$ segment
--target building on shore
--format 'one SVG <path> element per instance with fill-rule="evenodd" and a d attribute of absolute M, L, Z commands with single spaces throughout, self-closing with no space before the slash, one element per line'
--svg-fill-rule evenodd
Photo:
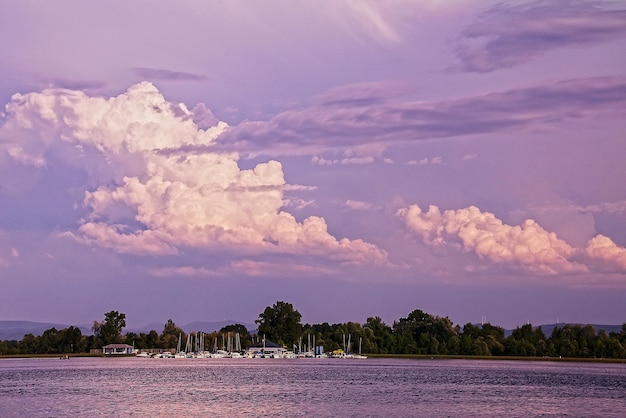
<path fill-rule="evenodd" d="M 263 340 L 257 343 L 250 346 L 247 350 L 247 357 L 283 357 L 287 351 L 285 348 L 267 339 L 263 339 Z"/>
<path fill-rule="evenodd" d="M 106 355 L 118 355 L 133 354 L 135 350 L 133 346 L 126 344 L 109 344 L 102 347 L 102 353 Z"/>

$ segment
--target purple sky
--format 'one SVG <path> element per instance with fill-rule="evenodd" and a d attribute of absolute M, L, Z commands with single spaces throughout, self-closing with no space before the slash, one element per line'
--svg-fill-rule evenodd
<path fill-rule="evenodd" d="M 621 1 L 337 1 L 210 1 L 0 2 L 0 319 L 89 324 L 113 309 L 126 313 L 129 327 L 152 323 L 230 320 L 252 323 L 263 309 L 279 300 L 290 301 L 308 323 L 356 321 L 379 315 L 388 324 L 416 309 L 448 317 L 457 324 L 486 320 L 505 327 L 558 321 L 620 324 L 626 321 L 626 47 L 626 5 Z"/>

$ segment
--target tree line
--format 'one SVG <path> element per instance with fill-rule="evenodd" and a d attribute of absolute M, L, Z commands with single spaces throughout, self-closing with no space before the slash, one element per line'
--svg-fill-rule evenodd
<path fill-rule="evenodd" d="M 606 333 L 603 329 L 596 331 L 592 325 L 567 324 L 562 327 L 555 327 L 549 336 L 545 335 L 541 328 L 528 324 L 518 327 L 507 337 L 503 328 L 489 323 L 479 325 L 468 323 L 461 327 L 452 323 L 449 318 L 429 314 L 417 309 L 389 325 L 383 322 L 380 317 L 369 317 L 364 324 L 352 322 L 333 324 L 301 324 L 301 314 L 289 303 L 279 301 L 264 310 L 255 322 L 259 328 L 254 336 L 241 324 L 228 325 L 217 332 L 205 334 L 205 350 L 211 350 L 215 344 L 222 348 L 225 344 L 225 336 L 238 334 L 244 349 L 263 337 L 291 349 L 313 340 L 327 352 L 345 347 L 346 335 L 354 342 L 361 342 L 362 353 L 396 355 L 407 354 L 430 355 L 559 357 L 582 358 L 607 358 L 626 359 L 626 322 L 622 326 L 621 332 Z M 27 333 L 21 341 L 0 341 L 0 354 L 56 354 L 88 352 L 111 343 L 126 343 L 138 349 L 175 349 L 180 338 L 187 339 L 187 334 L 169 318 L 160 334 L 155 329 L 147 333 L 122 333 L 125 324 L 125 314 L 110 310 L 102 322 L 94 322 L 92 329 L 94 335 L 85 335 L 76 327 L 72 326 L 63 330 L 47 329 L 40 337 Z"/>
<path fill-rule="evenodd" d="M 186 341 L 187 334 L 169 318 L 160 333 L 155 330 L 138 333 L 133 332 L 121 333 L 126 325 L 126 315 L 117 311 L 106 312 L 103 322 L 94 321 L 92 328 L 93 335 L 84 335 L 78 327 L 72 326 L 59 330 L 52 328 L 45 330 L 40 337 L 30 333 L 25 335 L 20 341 L 14 340 L 0 341 L 0 355 L 20 355 L 88 353 L 94 350 L 101 352 L 103 346 L 110 344 L 126 344 L 131 345 L 137 349 L 156 349 L 169 350 L 177 348 L 179 340 Z M 252 337 L 245 326 L 240 324 L 233 324 L 223 327 L 219 332 L 205 333 L 205 340 L 207 344 L 217 341 L 220 348 L 225 344 L 224 336 L 228 334 L 234 335 L 239 333 L 242 346 L 248 346 L 252 344 Z M 199 333 L 193 332 L 194 337 Z"/>

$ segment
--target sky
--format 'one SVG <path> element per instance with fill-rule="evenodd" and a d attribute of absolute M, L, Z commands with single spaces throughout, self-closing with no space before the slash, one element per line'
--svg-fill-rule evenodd
<path fill-rule="evenodd" d="M 112 309 L 125 313 L 129 328 L 152 323 L 232 320 L 249 324 L 277 300 L 291 303 L 302 315 L 302 323 L 363 322 L 378 315 L 389 325 L 416 309 L 451 319 L 456 325 L 486 321 L 505 327 L 558 322 L 616 324 L 626 323 L 626 43 L 626 2 L 609 0 L 536 1 L 444 0 L 195 1 L 159 2 L 114 0 L 100 3 L 63 0 L 52 2 L 0 0 L 0 319 L 90 325 Z"/>

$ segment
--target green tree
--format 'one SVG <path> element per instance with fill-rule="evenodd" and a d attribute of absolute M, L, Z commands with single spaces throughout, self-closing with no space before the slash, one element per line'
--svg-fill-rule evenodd
<path fill-rule="evenodd" d="M 183 330 L 174 323 L 172 319 L 168 319 L 164 327 L 160 340 L 162 348 L 177 348 L 178 343 L 180 337 L 183 345 L 186 340 L 186 335 Z"/>
<path fill-rule="evenodd" d="M 468 323 L 463 326 L 462 333 L 460 339 L 460 343 L 459 354 L 466 355 L 472 355 L 474 352 L 474 342 L 480 335 L 480 329 L 472 323 Z"/>
<path fill-rule="evenodd" d="M 114 343 L 120 343 L 122 340 L 122 330 L 126 325 L 125 314 L 114 311 L 105 313 L 105 318 L 103 322 L 94 321 L 94 324 L 92 328 L 95 337 L 99 339 L 100 343 L 103 345 Z"/>
<path fill-rule="evenodd" d="M 145 334 L 143 333 L 138 334 L 134 332 L 129 332 L 125 334 L 124 339 L 126 343 L 138 349 L 143 349 L 148 348 L 146 345 L 145 338 Z"/>
<path fill-rule="evenodd" d="M 316 346 L 323 346 L 327 352 L 340 347 L 333 339 L 334 331 L 334 325 L 332 326 L 327 322 L 324 323 L 311 325 L 307 324 L 303 326 L 302 341 L 304 345 L 308 344 L 310 339 L 312 345 L 314 336 Z M 304 349 L 303 345 L 302 349 Z"/>
<path fill-rule="evenodd" d="M 24 335 L 24 336 L 18 345 L 20 353 L 27 354 L 34 354 L 38 353 L 39 339 L 41 337 L 35 336 L 31 333 L 29 333 Z"/>
<path fill-rule="evenodd" d="M 301 315 L 298 311 L 293 308 L 292 304 L 281 301 L 277 301 L 272 307 L 267 307 L 259 316 L 255 323 L 259 324 L 258 331 L 259 335 L 264 336 L 268 339 L 291 348 L 297 341 L 302 334 Z"/>
<path fill-rule="evenodd" d="M 554 349 L 554 355 L 565 357 L 581 357 L 578 342 L 576 338 L 577 328 L 581 327 L 578 325 L 565 324 L 562 328 L 556 327 L 553 330 L 549 340 Z"/>
<path fill-rule="evenodd" d="M 459 353 L 467 355 L 479 355 L 483 356 L 498 355 L 503 355 L 505 352 L 505 344 L 504 330 L 502 327 L 496 326 L 486 323 L 479 326 L 468 323 L 463 327 L 463 332 L 460 338 Z"/>
<path fill-rule="evenodd" d="M 146 348 L 157 348 L 161 347 L 161 344 L 160 337 L 156 330 L 151 330 L 145 337 L 145 342 Z"/>
<path fill-rule="evenodd" d="M 546 338 L 540 326 L 534 330 L 531 324 L 527 324 L 516 328 L 509 337 L 505 340 L 505 352 L 507 355 L 520 356 L 543 356 L 546 352 Z"/>
<path fill-rule="evenodd" d="M 398 321 L 394 323 L 394 330 L 397 340 L 397 353 L 416 354 L 457 354 L 460 346 L 459 331 L 458 327 L 453 326 L 452 322 L 446 317 L 433 316 L 418 309 L 410 313 L 406 318 L 402 318 Z"/>
<path fill-rule="evenodd" d="M 59 331 L 55 328 L 50 328 L 43 332 L 40 338 L 40 342 L 38 352 L 43 353 L 51 354 L 60 352 L 59 347 Z"/>
<path fill-rule="evenodd" d="M 252 343 L 251 335 L 247 329 L 243 324 L 233 324 L 225 326 L 219 330 L 219 334 L 225 334 L 230 333 L 233 335 L 239 334 L 240 342 L 242 347 L 249 347 Z"/>
<path fill-rule="evenodd" d="M 71 353 L 79 351 L 82 338 L 82 333 L 79 327 L 71 326 L 61 330 L 58 334 L 58 338 L 57 342 L 59 349 L 59 353 Z"/>
<path fill-rule="evenodd" d="M 365 333 L 363 351 L 369 353 L 385 354 L 389 353 L 393 345 L 393 335 L 392 328 L 383 322 L 381 318 L 377 316 L 378 317 L 368 317 L 363 327 Z"/>

